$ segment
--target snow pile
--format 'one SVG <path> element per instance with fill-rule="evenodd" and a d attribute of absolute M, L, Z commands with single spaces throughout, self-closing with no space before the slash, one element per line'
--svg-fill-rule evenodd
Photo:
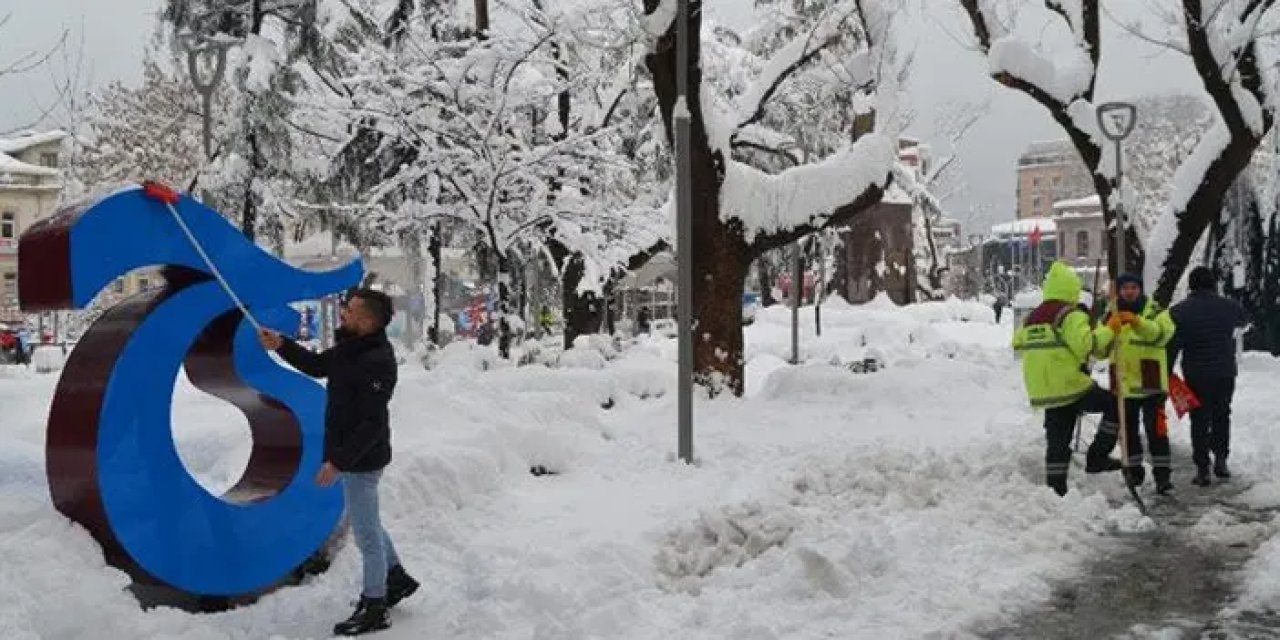
<path fill-rule="evenodd" d="M 45 346 L 39 346 L 31 353 L 31 366 L 39 373 L 49 373 L 61 370 L 63 366 L 65 358 L 60 347 L 49 345 Z"/>
<path fill-rule="evenodd" d="M 898 307 L 884 296 L 856 307 L 834 297 L 821 307 L 822 335 L 817 337 L 813 307 L 803 307 L 800 314 L 801 360 L 808 364 L 840 367 L 873 359 L 881 366 L 908 366 L 936 359 L 966 358 L 972 361 L 996 364 L 1002 362 L 1009 339 L 1007 332 L 994 325 L 994 312 L 983 304 L 955 299 Z M 756 322 L 747 331 L 748 391 L 759 390 L 765 382 L 757 379 L 754 366 L 761 357 L 766 374 L 775 369 L 769 362 L 788 362 L 791 358 L 791 309 L 778 305 L 758 311 Z M 778 371 L 779 380 L 767 383 L 780 386 L 774 392 L 785 393 L 794 386 L 807 384 L 793 370 Z M 814 384 L 839 386 L 849 382 L 836 372 L 809 372 Z"/>

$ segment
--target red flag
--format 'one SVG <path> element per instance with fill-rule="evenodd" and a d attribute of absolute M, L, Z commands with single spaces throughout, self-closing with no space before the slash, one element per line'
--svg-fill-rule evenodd
<path fill-rule="evenodd" d="M 1040 242 L 1042 235 L 1038 223 L 1033 229 L 1029 235 L 1030 243 L 1032 247 L 1038 246 Z"/>
<path fill-rule="evenodd" d="M 1169 375 L 1169 397 L 1180 419 L 1190 411 L 1200 406 L 1200 401 L 1183 379 L 1175 374 Z"/>

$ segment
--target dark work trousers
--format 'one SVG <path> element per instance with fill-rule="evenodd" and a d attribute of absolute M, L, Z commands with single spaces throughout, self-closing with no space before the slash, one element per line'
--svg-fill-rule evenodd
<path fill-rule="evenodd" d="M 1153 474 L 1157 482 L 1169 479 L 1171 469 L 1171 458 L 1170 447 L 1165 419 L 1162 415 L 1166 398 L 1166 394 L 1158 394 L 1139 398 L 1126 398 L 1126 426 L 1129 460 L 1125 462 L 1126 466 L 1141 466 L 1143 462 L 1144 447 L 1140 434 L 1145 431 Z"/>
<path fill-rule="evenodd" d="M 1082 413 L 1102 414 L 1102 421 L 1087 454 L 1090 461 L 1106 459 L 1116 444 L 1117 434 L 1116 424 L 1118 409 L 1115 397 L 1095 384 L 1085 395 L 1070 405 L 1046 409 L 1044 423 L 1046 434 L 1046 483 L 1061 495 L 1066 493 L 1066 481 L 1071 460 L 1071 444 L 1078 419 Z"/>
<path fill-rule="evenodd" d="M 1200 407 L 1191 411 L 1191 423 L 1193 454 L 1193 460 L 1198 469 L 1207 469 L 1210 464 L 1210 451 L 1216 458 L 1225 460 L 1229 454 L 1231 404 L 1235 387 L 1235 377 L 1199 377 L 1188 374 L 1185 381 L 1199 399 Z"/>

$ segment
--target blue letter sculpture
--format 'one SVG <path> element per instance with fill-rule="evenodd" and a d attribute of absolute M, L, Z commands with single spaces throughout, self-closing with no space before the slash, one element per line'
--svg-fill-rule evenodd
<path fill-rule="evenodd" d="M 62 512 L 88 529 L 101 544 L 108 560 L 143 584 L 166 586 L 194 596 L 251 596 L 276 586 L 329 539 L 342 515 L 341 496 L 336 490 L 318 488 L 312 480 L 322 460 L 324 390 L 314 382 L 275 363 L 257 342 L 255 332 L 175 219 L 179 215 L 245 307 L 265 325 L 292 334 L 300 323 L 288 302 L 316 298 L 357 285 L 363 273 L 359 261 L 325 274 L 294 270 L 250 242 L 214 210 L 183 196 L 171 212 L 165 202 L 133 187 L 85 207 L 72 207 L 33 226 L 20 240 L 20 300 L 28 312 L 83 307 L 118 277 L 140 267 L 161 266 L 166 285 L 130 298 L 104 312 L 81 339 L 63 371 L 50 412 L 47 440 L 47 473 L 54 504 Z M 171 430 L 172 391 L 183 364 L 191 381 L 203 390 L 235 404 L 248 418 L 254 442 L 247 470 L 239 483 L 224 496 L 212 496 L 191 477 L 178 457 Z"/>

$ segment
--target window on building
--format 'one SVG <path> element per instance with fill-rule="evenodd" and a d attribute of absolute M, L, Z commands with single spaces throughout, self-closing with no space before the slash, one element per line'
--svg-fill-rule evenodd
<path fill-rule="evenodd" d="M 150 289 L 150 282 L 148 278 L 144 277 L 140 277 L 138 280 L 138 290 L 143 291 Z"/>
<path fill-rule="evenodd" d="M 0 296 L 2 302 L 11 303 L 16 300 L 17 290 L 17 275 L 13 272 L 5 272 L 3 278 L 3 290 Z"/>
<path fill-rule="evenodd" d="M 1086 230 L 1079 230 L 1076 235 L 1077 257 L 1084 258 L 1089 257 L 1090 253 L 1090 233 Z"/>
<path fill-rule="evenodd" d="M 113 284 L 113 289 L 115 293 L 120 294 L 124 293 L 125 289 L 125 282 L 123 278 L 116 280 Z"/>
<path fill-rule="evenodd" d="M 55 152 L 50 153 L 42 153 L 40 157 L 40 164 L 46 167 L 58 168 L 59 154 Z"/>
<path fill-rule="evenodd" d="M 5 212 L 0 215 L 0 238 L 9 239 L 15 238 L 17 233 L 16 224 L 16 214 L 12 212 Z"/>
<path fill-rule="evenodd" d="M 1063 181 L 1061 176 L 1056 176 L 1052 179 L 1052 183 L 1054 187 L 1060 187 Z"/>
<path fill-rule="evenodd" d="M 1032 197 L 1032 209 L 1038 213 L 1042 208 L 1042 198 L 1039 194 Z"/>
<path fill-rule="evenodd" d="M 1041 183 L 1041 179 L 1038 177 L 1033 177 L 1032 180 L 1032 186 L 1035 187 L 1039 187 Z"/>

